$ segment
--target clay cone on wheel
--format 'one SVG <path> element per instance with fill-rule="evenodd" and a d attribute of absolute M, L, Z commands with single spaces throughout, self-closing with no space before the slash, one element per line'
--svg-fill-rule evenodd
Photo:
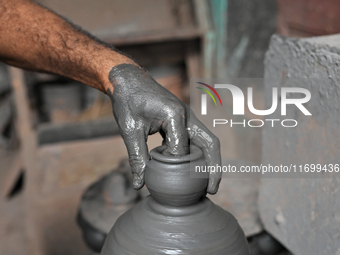
<path fill-rule="evenodd" d="M 153 158 L 149 163 L 146 171 L 146 184 L 150 191 L 151 195 L 133 207 L 119 218 L 108 235 L 101 253 L 103 255 L 136 255 L 165 254 L 226 255 L 250 255 L 245 236 L 236 219 L 228 212 L 211 202 L 205 195 L 208 178 L 190 178 L 190 166 L 204 164 L 201 150 L 196 147 L 191 147 L 191 154 L 179 157 L 162 155 L 163 147 L 159 147 L 150 152 Z"/>

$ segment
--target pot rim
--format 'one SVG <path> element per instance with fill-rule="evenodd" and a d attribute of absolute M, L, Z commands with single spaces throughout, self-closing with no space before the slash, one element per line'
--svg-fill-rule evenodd
<path fill-rule="evenodd" d="M 163 152 L 166 148 L 166 145 L 162 145 L 155 148 L 151 150 L 150 154 L 152 158 L 153 159 L 161 162 L 170 163 L 182 163 L 187 162 L 194 161 L 200 158 L 203 154 L 202 150 L 198 147 L 194 145 L 190 145 L 190 153 L 188 154 L 179 156 L 175 155 L 164 155 Z"/>

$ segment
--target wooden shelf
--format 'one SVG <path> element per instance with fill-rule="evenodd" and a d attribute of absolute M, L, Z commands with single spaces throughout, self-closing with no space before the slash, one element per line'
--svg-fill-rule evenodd
<path fill-rule="evenodd" d="M 70 141 L 90 139 L 108 136 L 113 136 L 119 134 L 119 129 L 113 117 L 105 119 L 107 118 L 88 121 L 79 122 L 71 123 L 63 123 L 59 124 L 51 123 L 39 125 L 37 131 L 37 139 L 39 145 L 56 143 Z"/>

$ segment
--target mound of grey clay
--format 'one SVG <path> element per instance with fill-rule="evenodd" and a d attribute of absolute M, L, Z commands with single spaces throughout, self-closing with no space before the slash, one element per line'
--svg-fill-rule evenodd
<path fill-rule="evenodd" d="M 205 196 L 209 178 L 191 178 L 190 173 L 195 165 L 201 165 L 205 164 L 201 151 L 198 147 L 190 146 L 190 154 L 182 156 L 163 155 L 162 151 L 166 148 L 160 146 L 151 151 L 152 160 L 148 161 L 145 180 L 146 185 L 151 194 L 124 214 L 118 219 L 107 237 L 101 253 L 103 255 L 140 255 L 165 254 L 182 255 L 186 254 L 201 255 L 250 255 L 246 238 L 236 219 L 228 212 L 213 203 Z"/>

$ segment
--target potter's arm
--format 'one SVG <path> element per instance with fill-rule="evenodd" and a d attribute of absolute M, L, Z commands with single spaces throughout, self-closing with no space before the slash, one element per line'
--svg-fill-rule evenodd
<path fill-rule="evenodd" d="M 159 132 L 164 136 L 168 154 L 183 154 L 187 152 L 189 139 L 203 149 L 208 165 L 221 164 L 219 141 L 194 115 L 186 105 L 156 82 L 131 59 L 115 51 L 109 46 L 71 24 L 52 12 L 28 0 L 0 0 L 0 56 L 1 60 L 11 65 L 30 70 L 54 73 L 76 80 L 100 90 L 109 95 L 112 101 L 114 115 L 129 153 L 131 167 L 134 174 L 134 188 L 141 188 L 144 183 L 144 170 L 149 157 L 146 141 L 148 135 Z M 217 190 L 221 175 L 216 173 L 210 176 L 208 192 L 214 194 Z"/>
<path fill-rule="evenodd" d="M 109 73 L 113 66 L 123 63 L 128 63 L 135 64 L 131 59 L 111 49 L 88 34 L 87 34 L 57 15 L 33 2 L 26 0 L 0 0 L 0 56 L 1 60 L 11 65 L 26 69 L 53 73 L 68 77 L 96 88 L 106 93 L 108 88 L 112 89 L 112 85 L 108 79 Z"/>

